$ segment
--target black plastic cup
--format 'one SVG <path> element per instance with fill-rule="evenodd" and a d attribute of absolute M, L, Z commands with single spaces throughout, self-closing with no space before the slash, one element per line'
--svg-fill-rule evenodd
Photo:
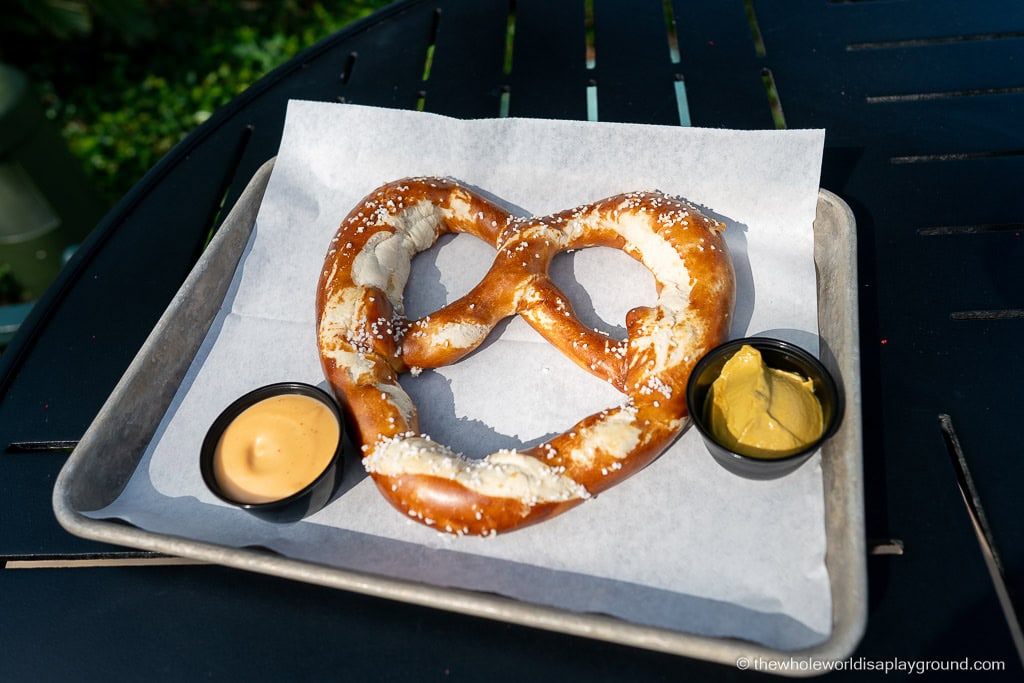
<path fill-rule="evenodd" d="M 843 401 L 834 378 L 820 361 L 804 349 L 785 341 L 764 337 L 749 337 L 729 341 L 709 351 L 695 366 L 688 381 L 686 397 L 689 413 L 707 448 L 716 461 L 730 472 L 749 479 L 774 479 L 793 472 L 806 462 L 828 438 L 835 434 L 840 425 L 843 413 Z M 797 373 L 813 382 L 814 392 L 822 407 L 824 429 L 819 438 L 794 453 L 779 457 L 765 457 L 737 452 L 729 448 L 716 439 L 708 422 L 709 414 L 708 397 L 712 384 L 719 376 L 725 364 L 744 345 L 751 346 L 759 351 L 766 366 L 784 371 Z"/>
<path fill-rule="evenodd" d="M 320 510 L 331 500 L 342 480 L 343 464 L 344 421 L 336 403 L 330 395 L 315 386 L 296 382 L 284 382 L 261 387 L 243 395 L 228 406 L 216 419 L 207 432 L 200 451 L 200 467 L 203 480 L 210 491 L 220 500 L 242 509 L 264 520 L 283 523 L 298 521 Z M 338 422 L 339 430 L 338 444 L 329 462 L 321 473 L 308 485 L 292 494 L 277 500 L 260 503 L 245 503 L 234 500 L 224 492 L 216 478 L 214 470 L 214 457 L 220 438 L 230 423 L 249 407 L 265 399 L 286 394 L 304 395 L 316 399 L 328 407 Z"/>

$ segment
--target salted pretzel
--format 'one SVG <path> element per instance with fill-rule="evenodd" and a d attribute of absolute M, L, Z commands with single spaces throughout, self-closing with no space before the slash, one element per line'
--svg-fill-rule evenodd
<path fill-rule="evenodd" d="M 411 178 L 389 183 L 372 192 L 343 220 L 326 256 L 316 299 L 318 344 L 324 372 L 346 413 L 365 466 L 384 496 L 408 517 L 451 534 L 489 535 L 547 519 L 601 492 L 652 462 L 677 436 L 686 425 L 685 384 L 699 356 L 726 337 L 734 301 L 734 271 L 721 233 L 725 225 L 701 214 L 694 206 L 661 193 L 628 193 L 544 217 L 516 217 L 478 193 L 445 178 Z M 587 371 L 609 382 L 626 396 L 621 404 L 587 417 L 546 443 L 522 451 L 500 450 L 480 459 L 470 459 L 420 433 L 415 405 L 397 381 L 400 373 L 452 364 L 479 346 L 499 321 L 518 313 L 541 335 Z M 568 299 L 547 276 L 550 262 L 560 252 L 594 246 L 616 247 L 642 263 L 654 274 L 658 295 L 656 306 L 631 309 L 626 316 L 627 338 L 622 342 L 585 327 L 576 317 Z M 470 233 L 498 250 L 488 274 L 466 295 L 434 313 L 412 321 L 404 318 L 403 295 L 413 257 L 448 232 Z"/>

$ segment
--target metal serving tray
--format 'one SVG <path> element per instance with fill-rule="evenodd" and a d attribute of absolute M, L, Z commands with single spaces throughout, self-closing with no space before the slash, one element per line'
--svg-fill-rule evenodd
<path fill-rule="evenodd" d="M 814 225 L 821 357 L 840 380 L 847 407 L 841 430 L 822 448 L 826 534 L 826 558 L 832 598 L 832 630 L 825 643 L 787 652 L 740 640 L 702 636 L 632 623 L 607 616 L 570 612 L 470 590 L 446 588 L 310 563 L 251 549 L 234 548 L 146 531 L 117 521 L 93 519 L 84 513 L 104 508 L 118 497 L 136 468 L 217 313 L 253 227 L 274 164 L 271 159 L 256 174 L 61 471 L 54 490 L 53 504 L 57 519 L 71 533 L 94 540 L 188 558 L 386 598 L 637 647 L 735 665 L 741 656 L 758 662 L 758 668 L 785 675 L 808 676 L 825 672 L 824 662 L 844 659 L 852 653 L 865 630 L 867 596 L 863 506 L 860 362 L 857 303 L 855 222 L 849 207 L 834 194 L 820 189 Z"/>

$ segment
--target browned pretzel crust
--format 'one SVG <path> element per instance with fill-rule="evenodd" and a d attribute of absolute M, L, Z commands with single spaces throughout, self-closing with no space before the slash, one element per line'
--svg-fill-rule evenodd
<path fill-rule="evenodd" d="M 317 295 L 318 345 L 325 374 L 347 413 L 365 465 L 386 498 L 403 513 L 420 522 L 451 533 L 488 535 L 540 521 L 567 509 L 621 481 L 656 458 L 682 430 L 686 423 L 685 386 L 691 369 L 703 353 L 726 338 L 734 301 L 734 272 L 721 232 L 725 225 L 708 218 L 687 202 L 654 192 L 624 194 L 544 217 L 515 217 L 483 196 L 445 178 L 414 178 L 389 183 L 372 192 L 344 219 L 327 253 Z M 500 319 L 519 313 L 540 334 L 586 370 L 612 384 L 625 395 L 623 404 L 587 417 L 549 442 L 523 451 L 501 451 L 471 460 L 420 434 L 416 408 L 397 380 L 401 372 L 451 364 L 479 346 Z M 549 266 L 556 253 L 593 246 L 617 247 L 642 263 L 655 275 L 658 305 L 634 308 L 626 315 L 627 339 L 619 342 L 584 326 L 574 315 L 570 302 L 548 277 Z M 471 292 L 440 310 L 411 322 L 404 317 L 403 294 L 412 258 L 447 232 L 469 233 L 494 246 L 498 253 L 489 272 Z"/>

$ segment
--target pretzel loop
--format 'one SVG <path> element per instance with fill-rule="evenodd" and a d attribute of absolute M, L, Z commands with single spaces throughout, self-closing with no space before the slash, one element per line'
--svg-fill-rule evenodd
<path fill-rule="evenodd" d="M 349 418 L 366 467 L 386 499 L 409 517 L 453 534 L 490 534 L 534 523 L 572 507 L 615 484 L 655 459 L 684 428 L 686 415 L 684 392 L 689 372 L 700 356 L 726 336 L 734 300 L 734 274 L 719 224 L 687 203 L 658 193 L 629 193 L 544 217 L 518 218 L 479 194 L 444 178 L 417 178 L 388 183 L 367 196 L 343 221 L 327 254 L 317 293 L 318 345 L 325 374 Z M 623 404 L 587 417 L 543 445 L 520 451 L 502 450 L 477 460 L 469 459 L 419 433 L 416 407 L 397 381 L 400 373 L 451 364 L 480 346 L 500 320 L 516 314 L 581 367 L 613 385 L 626 396 Z M 655 306 L 634 308 L 626 315 L 627 339 L 621 342 L 591 330 L 578 320 L 568 299 L 547 276 L 552 259 L 560 252 L 594 246 L 617 247 L 645 265 L 654 275 L 659 299 Z M 471 234 L 491 244 L 497 252 L 490 270 L 468 294 L 431 314 L 410 322 L 405 317 L 402 297 L 413 257 L 450 231 Z"/>

